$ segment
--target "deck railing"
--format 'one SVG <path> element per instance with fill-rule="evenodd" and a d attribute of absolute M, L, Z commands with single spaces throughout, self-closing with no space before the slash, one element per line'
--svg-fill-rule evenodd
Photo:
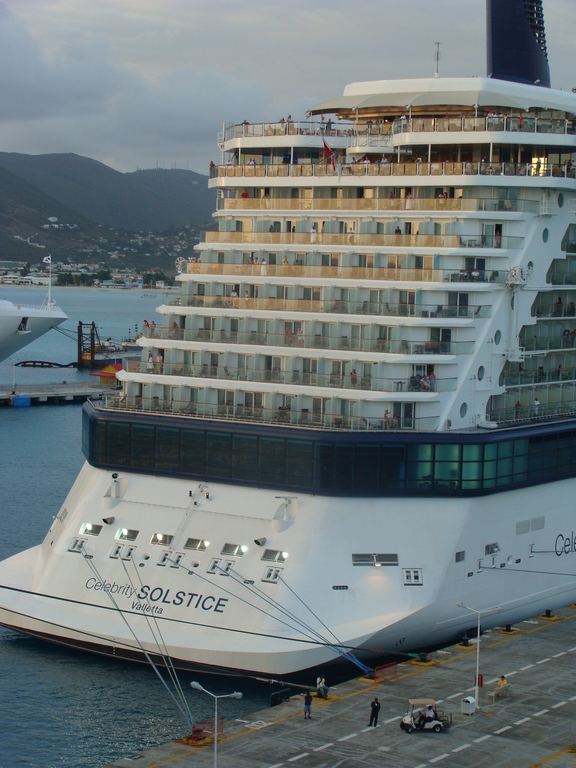
<path fill-rule="evenodd" d="M 291 232 L 248 232 L 226 231 L 205 231 L 200 233 L 200 242 L 211 244 L 232 244 L 277 246 L 286 245 L 326 247 L 331 246 L 433 248 L 476 248 L 521 249 L 525 238 L 516 236 L 485 235 L 476 233 L 440 235 L 432 234 L 359 234 L 352 232 L 343 233 Z"/>
<path fill-rule="evenodd" d="M 429 432 L 437 429 L 439 419 L 435 416 L 417 418 L 413 417 L 400 418 L 389 415 L 384 417 L 384 407 L 382 417 L 333 415 L 312 412 L 304 408 L 298 410 L 284 407 L 272 408 L 255 407 L 238 404 L 224 405 L 216 405 L 208 403 L 161 399 L 157 397 L 145 398 L 128 396 L 106 395 L 100 400 L 92 400 L 95 409 L 129 412 L 161 413 L 190 418 L 242 422 L 264 423 L 276 426 L 308 427 L 314 429 L 369 431 L 404 430 Z"/>
<path fill-rule="evenodd" d="M 279 198 L 266 196 L 255 198 L 251 197 L 217 198 L 217 206 L 218 210 L 299 211 L 394 211 L 457 212 L 461 211 L 480 212 L 515 212 L 540 213 L 540 202 L 525 200 L 500 200 L 492 198 L 427 198 L 423 199 L 413 198 L 396 199 L 382 198 L 321 198 L 315 197 L 294 199 L 283 197 Z"/>
<path fill-rule="evenodd" d="M 258 298 L 222 296 L 193 295 L 174 298 L 170 297 L 164 303 L 168 306 L 182 306 L 266 311 L 310 312 L 353 315 L 390 316 L 425 318 L 486 318 L 491 316 L 491 305 L 477 305 L 459 306 L 443 304 L 414 304 L 391 302 L 349 301 L 330 299 L 321 300 L 307 299 Z"/>
<path fill-rule="evenodd" d="M 309 372 L 303 371 L 257 370 L 253 368 L 202 364 L 167 363 L 161 362 L 152 365 L 145 361 L 123 359 L 123 370 L 132 373 L 192 377 L 196 379 L 214 379 L 222 381 L 239 381 L 246 382 L 247 386 L 251 383 L 277 383 L 288 385 L 347 389 L 355 391 L 412 392 L 424 392 L 428 393 L 452 391 L 456 391 L 458 378 L 431 379 L 415 376 L 404 378 L 398 376 L 393 378 L 372 376 L 363 376 L 350 372 L 346 374 Z"/>
<path fill-rule="evenodd" d="M 462 116 L 458 117 L 431 118 L 415 117 L 411 118 L 404 116 L 394 121 L 392 130 L 394 134 L 404 133 L 455 132 L 508 132 L 528 134 L 572 135 L 576 133 L 574 120 L 532 117 L 497 115 L 489 115 L 485 117 Z"/>
<path fill-rule="evenodd" d="M 553 370 L 540 369 L 535 371 L 520 371 L 500 376 L 500 386 L 513 387 L 518 387 L 563 382 L 571 382 L 576 381 L 576 368 L 564 368 L 560 367 Z"/>
<path fill-rule="evenodd" d="M 472 354 L 474 350 L 474 341 L 449 341 L 369 339 L 344 336 L 326 336 L 304 333 L 300 335 L 284 333 L 261 333 L 255 330 L 244 330 L 236 332 L 204 329 L 190 329 L 144 328 L 144 336 L 149 339 L 197 342 L 210 342 L 218 344 L 232 344 L 277 347 L 291 347 L 305 349 L 340 350 L 409 355 L 451 355 Z"/>
<path fill-rule="evenodd" d="M 322 177 L 375 176 L 387 177 L 424 176 L 504 176 L 533 178 L 537 181 L 547 177 L 575 179 L 576 175 L 576 168 L 570 164 L 485 162 L 424 162 L 402 163 L 384 162 L 361 162 L 341 165 L 334 168 L 331 163 L 297 164 L 232 164 L 212 167 L 210 171 L 210 178 L 264 178 L 287 177 Z"/>
<path fill-rule="evenodd" d="M 197 275 L 217 275 L 241 277 L 258 277 L 309 278 L 378 281 L 474 283 L 501 283 L 505 282 L 508 262 L 504 259 L 501 268 L 492 270 L 466 269 L 446 269 L 389 267 L 319 266 L 306 266 L 298 263 L 286 264 L 267 264 L 264 271 L 259 263 L 241 263 L 243 264 L 188 261 L 186 267 L 187 273 Z"/>

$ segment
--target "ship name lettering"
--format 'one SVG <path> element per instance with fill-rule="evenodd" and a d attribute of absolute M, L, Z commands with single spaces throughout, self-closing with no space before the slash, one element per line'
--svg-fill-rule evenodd
<path fill-rule="evenodd" d="M 565 537 L 561 534 L 556 537 L 555 546 L 555 551 L 556 555 L 560 557 L 564 554 L 575 553 L 576 551 L 576 539 L 573 531 L 569 536 Z"/>
<path fill-rule="evenodd" d="M 176 592 L 174 597 L 171 597 L 171 590 L 158 587 L 151 588 L 149 585 L 143 585 L 136 596 L 137 600 L 146 602 L 133 603 L 133 610 L 141 610 L 149 612 L 151 607 L 155 613 L 155 609 L 162 610 L 157 605 L 146 607 L 150 603 L 156 603 L 161 602 L 162 604 L 178 606 L 185 605 L 186 608 L 201 609 L 205 611 L 212 611 L 216 613 L 223 613 L 229 598 L 217 598 L 211 595 L 206 595 L 195 593 L 187 593 L 183 591 Z"/>

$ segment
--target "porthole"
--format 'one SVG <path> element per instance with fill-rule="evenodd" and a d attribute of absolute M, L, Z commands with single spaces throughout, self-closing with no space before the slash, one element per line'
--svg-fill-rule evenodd
<path fill-rule="evenodd" d="M 544 243 L 547 243 L 549 236 L 549 232 L 548 228 L 544 228 L 543 232 L 542 233 L 542 238 Z"/>
<path fill-rule="evenodd" d="M 562 208 L 564 203 L 564 197 L 563 193 L 560 192 L 558 195 L 557 200 L 559 209 L 560 208 Z"/>
<path fill-rule="evenodd" d="M 502 335 L 500 330 L 497 330 L 495 333 L 494 338 L 494 342 L 497 347 L 499 345 L 501 341 Z"/>
<path fill-rule="evenodd" d="M 468 409 L 467 402 L 466 404 L 465 402 L 461 404 L 460 410 L 460 414 L 461 418 L 464 418 L 466 416 L 467 412 L 467 407 Z"/>
<path fill-rule="evenodd" d="M 481 365 L 478 369 L 477 373 L 477 377 L 479 381 L 482 381 L 484 377 L 485 373 L 485 368 L 482 366 Z"/>
<path fill-rule="evenodd" d="M 527 269 L 529 270 L 533 270 L 534 266 L 532 261 L 529 261 L 527 265 Z"/>

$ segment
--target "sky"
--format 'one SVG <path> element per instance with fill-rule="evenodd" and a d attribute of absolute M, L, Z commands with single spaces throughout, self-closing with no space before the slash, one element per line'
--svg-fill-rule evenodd
<path fill-rule="evenodd" d="M 435 41 L 441 42 L 440 76 L 485 76 L 485 0 L 231 0 L 0 0 L 0 150 L 33 154 L 71 152 L 91 157 L 123 172 L 155 167 L 179 167 L 206 173 L 209 160 L 217 160 L 217 135 L 224 121 L 274 121 L 291 114 L 296 121 L 314 104 L 341 94 L 346 84 L 355 81 L 433 76 L 435 67 Z M 576 0 L 544 0 L 547 39 L 553 87 L 568 90 L 576 86 L 573 41 L 576 35 Z"/>

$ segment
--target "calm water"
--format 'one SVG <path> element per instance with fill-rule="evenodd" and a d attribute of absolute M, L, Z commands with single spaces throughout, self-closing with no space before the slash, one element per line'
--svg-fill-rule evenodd
<path fill-rule="evenodd" d="M 151 669 L 141 665 L 107 661 L 93 655 L 71 652 L 0 629 L 0 767 L 28 766 L 35 768 L 100 766 L 114 759 L 185 734 L 185 722 Z M 83 463 L 81 451 L 81 406 L 69 405 L 22 409 L 0 408 L 0 560 L 41 542 Z M 142 298 L 139 291 L 106 291 L 95 289 L 55 289 L 54 298 L 71 319 L 63 326 L 75 331 L 78 320 L 97 321 L 102 337 L 123 338 L 137 321 L 141 329 L 143 318 L 151 320 L 162 297 Z M 266 706 L 271 689 L 245 680 L 194 676 L 215 693 L 226 693 L 239 688 L 244 694 L 243 700 L 223 700 L 218 711 L 227 718 L 243 717 Z M 19 352 L 17 358 L 69 362 L 75 358 L 76 343 L 53 331 Z M 24 382 L 73 380 L 87 376 L 73 370 L 16 369 L 16 382 Z M 41 303 L 46 291 L 32 288 L 0 288 L 0 297 L 19 303 Z M 201 693 L 186 693 L 195 719 L 207 718 L 213 713 L 212 700 Z M 13 367 L 10 360 L 0 364 L 0 384 L 12 384 Z M 183 674 L 181 680 L 188 691 L 192 674 Z"/>

